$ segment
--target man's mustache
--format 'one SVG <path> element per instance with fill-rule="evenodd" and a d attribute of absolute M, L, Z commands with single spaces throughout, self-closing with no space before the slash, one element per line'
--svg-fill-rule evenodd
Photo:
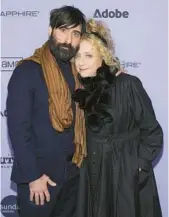
<path fill-rule="evenodd" d="M 71 44 L 61 43 L 63 44 L 60 44 L 61 49 L 62 47 L 65 48 L 71 49 L 72 48 Z"/>

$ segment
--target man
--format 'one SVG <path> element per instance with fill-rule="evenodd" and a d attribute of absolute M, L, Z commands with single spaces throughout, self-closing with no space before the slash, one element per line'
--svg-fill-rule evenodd
<path fill-rule="evenodd" d="M 81 36 L 85 30 L 85 16 L 79 9 L 69 6 L 62 6 L 64 7 L 52 10 L 50 15 L 49 40 L 40 48 L 35 51 L 34 55 L 26 59 L 19 64 L 14 71 L 9 82 L 8 87 L 7 107 L 8 115 L 8 125 L 9 135 L 14 152 L 15 158 L 11 178 L 17 185 L 18 201 L 20 208 L 20 217 L 62 217 L 72 217 L 75 211 L 79 172 L 78 166 L 81 164 L 83 158 L 86 154 L 85 145 L 85 125 L 82 111 L 74 103 L 71 99 L 71 94 L 79 85 L 77 77 L 77 73 L 70 61 L 71 58 L 75 55 L 78 50 Z"/>

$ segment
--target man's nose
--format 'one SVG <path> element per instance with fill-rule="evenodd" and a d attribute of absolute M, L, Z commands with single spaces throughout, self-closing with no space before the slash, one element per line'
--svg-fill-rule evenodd
<path fill-rule="evenodd" d="M 66 38 L 66 42 L 67 44 L 71 44 L 72 40 L 72 36 L 71 33 L 68 33 Z"/>

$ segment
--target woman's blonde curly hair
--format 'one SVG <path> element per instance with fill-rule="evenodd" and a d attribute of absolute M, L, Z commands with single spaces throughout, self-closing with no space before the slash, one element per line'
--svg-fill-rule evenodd
<path fill-rule="evenodd" d="M 114 57 L 115 49 L 114 42 L 111 37 L 110 31 L 101 21 L 97 21 L 93 19 L 89 19 L 87 22 L 86 27 L 86 33 L 83 34 L 81 40 L 86 40 L 91 42 L 98 50 L 101 56 L 105 62 L 108 66 L 114 66 L 120 69 L 120 63 L 118 59 L 119 58 Z M 107 45 L 98 37 L 94 34 L 91 33 L 95 33 L 102 37 L 102 38 L 106 40 L 107 44 Z"/>

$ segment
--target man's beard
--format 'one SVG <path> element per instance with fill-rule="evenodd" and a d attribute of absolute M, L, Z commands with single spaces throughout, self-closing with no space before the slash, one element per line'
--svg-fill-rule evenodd
<path fill-rule="evenodd" d="M 71 44 L 63 43 L 58 43 L 55 38 L 51 35 L 49 38 L 49 47 L 52 54 L 55 58 L 57 60 L 65 61 L 69 61 L 72 57 L 74 57 L 77 52 L 79 48 L 79 46 L 75 47 L 74 48 Z"/>

